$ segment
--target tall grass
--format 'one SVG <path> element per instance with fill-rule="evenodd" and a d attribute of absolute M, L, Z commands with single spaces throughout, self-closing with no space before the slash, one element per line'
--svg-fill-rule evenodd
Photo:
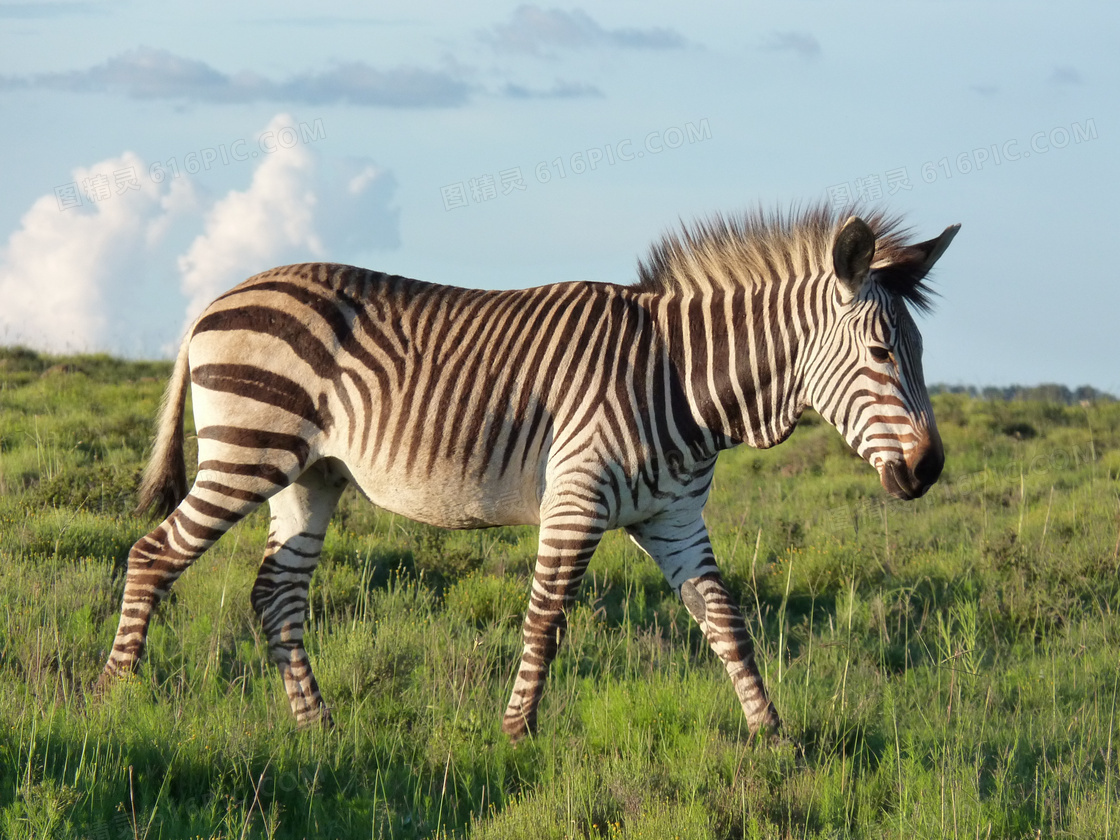
<path fill-rule="evenodd" d="M 608 534 L 594 560 L 542 703 L 539 735 L 514 749 L 500 733 L 500 715 L 512 684 L 535 549 L 533 528 L 447 533 L 406 522 L 347 494 L 332 524 L 312 587 L 308 647 L 338 725 L 331 731 L 297 732 L 247 598 L 268 530 L 265 510 L 243 522 L 184 575 L 153 623 L 143 669 L 98 705 L 85 702 L 114 634 L 127 549 L 149 526 L 128 514 L 167 366 L 0 351 L 0 836 L 15 838 L 653 838 L 1118 837 L 1117 644 L 1120 639 L 1120 407 L 987 402 L 945 393 L 934 401 L 949 455 L 945 476 L 927 497 L 910 504 L 886 502 L 872 471 L 827 427 L 810 415 L 788 443 L 768 453 L 741 449 L 722 456 L 706 518 L 725 576 L 750 618 L 761 664 L 785 725 L 783 744 L 751 741 L 726 674 L 655 567 L 620 534 Z"/>

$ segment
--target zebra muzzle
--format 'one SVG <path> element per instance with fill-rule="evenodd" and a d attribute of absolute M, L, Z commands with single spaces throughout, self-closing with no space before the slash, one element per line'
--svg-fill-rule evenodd
<path fill-rule="evenodd" d="M 928 446 L 916 451 L 906 460 L 892 460 L 884 463 L 880 469 L 880 477 L 883 488 L 894 497 L 903 500 L 912 500 L 923 496 L 938 479 L 944 466 L 944 453 L 939 439 L 935 438 Z"/>
<path fill-rule="evenodd" d="M 915 487 L 908 466 L 902 461 L 889 461 L 884 464 L 880 470 L 880 477 L 883 488 L 892 496 L 901 500 L 913 500 L 926 491 Z"/>

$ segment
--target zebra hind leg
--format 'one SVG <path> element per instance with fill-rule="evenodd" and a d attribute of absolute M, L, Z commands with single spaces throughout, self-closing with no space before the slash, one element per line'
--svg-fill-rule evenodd
<path fill-rule="evenodd" d="M 94 688 L 94 697 L 103 695 L 118 679 L 135 671 L 144 650 L 151 617 L 156 607 L 166 596 L 175 580 L 225 532 L 266 499 L 265 493 L 275 490 L 275 485 L 261 481 L 260 491 L 229 487 L 205 471 L 201 471 L 188 495 L 170 515 L 153 530 L 136 542 L 130 550 L 118 629 L 106 664 Z"/>
<path fill-rule="evenodd" d="M 272 516 L 270 532 L 263 561 L 251 593 L 251 603 L 261 622 L 267 638 L 271 657 L 280 671 L 293 715 L 301 728 L 318 723 L 331 724 L 331 715 L 321 696 L 303 641 L 310 579 L 318 562 L 328 523 L 348 480 L 325 462 L 317 462 L 292 484 L 269 500 Z"/>

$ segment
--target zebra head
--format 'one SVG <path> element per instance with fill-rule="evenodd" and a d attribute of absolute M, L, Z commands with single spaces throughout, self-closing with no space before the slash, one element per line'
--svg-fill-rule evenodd
<path fill-rule="evenodd" d="M 897 498 L 907 500 L 922 496 L 939 477 L 944 463 L 944 453 L 923 376 L 921 336 L 906 303 L 925 311 L 929 306 L 928 292 L 921 282 L 957 233 L 959 225 L 948 227 L 937 239 L 906 246 L 894 235 L 877 240 L 874 230 L 860 218 L 851 217 L 839 229 L 832 244 L 832 267 L 823 303 L 830 316 L 822 319 L 825 326 L 809 356 L 806 380 L 808 403 L 839 431 L 851 446 L 878 471 L 883 488 Z"/>

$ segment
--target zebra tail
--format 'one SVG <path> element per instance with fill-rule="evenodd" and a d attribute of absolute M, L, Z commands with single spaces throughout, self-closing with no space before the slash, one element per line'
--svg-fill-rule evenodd
<path fill-rule="evenodd" d="M 188 491 L 184 450 L 183 424 L 186 394 L 189 382 L 188 348 L 191 335 L 189 330 L 181 345 L 172 375 L 162 400 L 156 436 L 151 457 L 144 470 L 138 492 L 139 501 L 135 513 L 139 516 L 156 512 L 162 517 L 169 516 L 186 496 Z"/>

